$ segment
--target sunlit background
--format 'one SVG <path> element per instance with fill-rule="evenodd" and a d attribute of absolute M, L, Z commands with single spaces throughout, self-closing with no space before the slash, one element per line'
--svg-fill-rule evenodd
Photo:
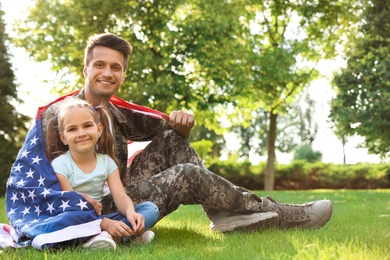
<path fill-rule="evenodd" d="M 26 103 L 16 106 L 21 113 L 34 117 L 36 112 L 36 108 L 54 99 L 57 95 L 51 93 L 52 86 L 50 82 L 56 77 L 55 73 L 50 70 L 50 64 L 46 63 L 36 63 L 29 58 L 29 54 L 22 49 L 9 46 L 8 52 L 13 56 L 11 60 L 17 83 L 19 96 Z M 311 85 L 310 90 L 311 97 L 316 103 L 316 111 L 314 117 L 319 125 L 319 130 L 316 138 L 313 144 L 313 149 L 322 152 L 322 162 L 341 164 L 343 163 L 343 148 L 342 144 L 332 132 L 328 121 L 329 107 L 329 103 L 334 93 L 330 87 L 331 71 L 343 65 L 343 61 L 338 60 L 337 62 L 324 62 L 320 64 L 318 69 L 324 74 L 328 74 L 328 79 L 322 79 L 314 81 Z M 12 25 L 15 19 L 21 19 L 25 16 L 24 11 L 31 4 L 31 0 L 0 0 L 2 8 L 5 13 L 4 18 L 6 25 L 6 32 L 11 38 L 14 33 L 12 29 Z M 367 149 L 360 149 L 356 148 L 362 138 L 356 137 L 350 139 L 345 147 L 346 159 L 346 164 L 353 164 L 361 162 L 368 162 L 379 163 L 380 160 L 378 156 L 367 154 Z M 279 163 L 289 163 L 292 158 L 290 154 L 277 154 L 277 159 Z M 255 163 L 265 159 L 252 155 L 250 159 Z M 228 149 L 235 150 L 238 148 L 232 144 L 236 142 L 227 142 Z M 233 138 L 231 135 L 227 135 L 226 139 Z"/>

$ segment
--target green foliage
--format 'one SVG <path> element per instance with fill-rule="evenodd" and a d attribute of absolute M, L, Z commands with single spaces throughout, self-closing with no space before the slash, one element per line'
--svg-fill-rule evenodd
<path fill-rule="evenodd" d="M 250 1 L 215 1 L 211 3 L 205 0 L 187 1 L 160 0 L 156 1 L 114 0 L 109 2 L 98 0 L 72 1 L 50 0 L 52 1 L 36 1 L 25 19 L 17 24 L 18 37 L 15 42 L 26 49 L 36 61 L 49 60 L 53 65 L 53 69 L 68 80 L 70 75 L 77 76 L 81 87 L 83 50 L 85 41 L 90 34 L 107 31 L 116 33 L 131 41 L 134 47 L 134 53 L 131 58 L 127 78 L 120 95 L 126 99 L 166 111 L 179 107 L 186 107 L 195 110 L 206 110 L 224 102 L 230 102 L 238 107 L 254 108 L 263 107 L 268 111 L 276 109 L 282 111 L 297 93 L 317 74 L 313 66 L 305 66 L 298 64 L 331 56 L 337 39 L 338 32 L 345 28 L 339 25 L 351 11 L 346 3 L 334 0 L 319 3 L 312 0 L 306 0 L 299 4 L 271 2 L 256 5 Z M 294 31 L 299 33 L 300 39 L 293 35 Z"/>
<path fill-rule="evenodd" d="M 286 112 L 294 99 L 319 73 L 315 67 L 319 60 L 334 57 L 336 45 L 341 41 L 340 34 L 354 24 L 355 2 L 334 0 L 327 1 L 305 0 L 297 2 L 277 1 L 223 0 L 219 1 L 199 0 L 188 1 L 157 0 L 153 1 L 121 0 L 104 1 L 100 0 L 69 1 L 53 0 L 49 1 L 36 1 L 25 19 L 17 25 L 18 36 L 15 42 L 26 49 L 36 61 L 49 60 L 64 81 L 76 76 L 79 88 L 82 84 L 82 64 L 84 43 L 91 33 L 112 32 L 130 40 L 134 48 L 125 82 L 119 94 L 122 98 L 167 112 L 180 108 L 188 109 L 197 113 L 201 111 L 198 123 L 217 132 L 221 132 L 218 120 L 224 116 L 234 125 L 246 125 L 253 117 L 252 112 L 262 108 L 269 116 L 267 142 L 268 156 L 273 159 L 276 141 L 277 116 Z M 57 88 L 67 91 L 62 84 Z"/>
<path fill-rule="evenodd" d="M 200 157 L 201 158 L 206 162 L 210 159 L 210 155 L 212 151 L 213 145 L 213 144 L 211 141 L 202 139 L 202 140 L 194 142 L 191 143 L 191 145 Z"/>
<path fill-rule="evenodd" d="M 71 1 L 51 0 L 53 1 L 36 1 L 36 5 L 30 11 L 27 18 L 19 22 L 17 28 L 19 35 L 15 42 L 27 50 L 36 61 L 49 60 L 53 65 L 53 69 L 63 76 L 65 83 L 70 74 L 78 79 L 78 87 L 82 85 L 83 50 L 87 37 L 94 33 L 111 32 L 116 33 L 129 40 L 135 49 L 131 58 L 126 80 L 119 95 L 128 100 L 164 111 L 171 111 L 178 108 L 190 108 L 194 110 L 205 110 L 215 104 L 224 100 L 230 91 L 233 67 L 240 69 L 234 62 L 239 54 L 239 43 L 233 40 L 231 33 L 236 32 L 239 25 L 238 18 L 243 6 L 240 7 L 240 2 L 222 1 L 212 3 L 202 0 L 188 2 L 184 1 L 160 0 L 156 1 L 116 0 L 110 2 L 97 0 Z"/>
<path fill-rule="evenodd" d="M 365 139 L 362 146 L 368 148 L 369 152 L 385 156 L 389 154 L 390 150 L 390 121 L 388 116 L 390 113 L 390 105 L 388 101 L 390 97 L 390 77 L 389 70 L 390 62 L 388 58 L 390 54 L 390 46 L 389 42 L 390 36 L 390 9 L 389 2 L 385 0 L 375 0 L 363 9 L 362 16 L 363 22 L 359 28 L 359 33 L 351 43 L 354 48 L 350 49 L 347 54 L 348 61 L 347 68 L 343 69 L 334 79 L 335 90 L 337 91 L 337 96 L 331 101 L 331 111 L 330 116 L 336 127 L 336 131 L 340 137 L 358 135 L 363 136 Z"/>
<path fill-rule="evenodd" d="M 245 34 L 251 51 L 242 55 L 241 61 L 243 66 L 247 66 L 247 72 L 249 76 L 249 81 L 240 92 L 236 98 L 235 105 L 237 109 L 242 109 L 237 112 L 242 121 L 237 120 L 235 125 L 246 125 L 242 122 L 248 120 L 248 114 L 261 108 L 265 110 L 268 114 L 269 121 L 265 129 L 268 131 L 266 145 L 261 145 L 257 147 L 267 148 L 268 164 L 266 175 L 266 189 L 273 189 L 273 168 L 276 145 L 282 144 L 282 139 L 277 131 L 277 124 L 281 115 L 287 111 L 293 101 L 312 80 L 318 77 L 319 73 L 316 69 L 317 62 L 322 59 L 332 58 L 335 54 L 335 46 L 340 42 L 339 35 L 350 26 L 352 20 L 344 10 L 354 9 L 352 2 L 348 1 L 309 1 L 292 2 L 268 1 L 250 6 L 252 12 L 242 18 L 246 29 Z M 244 154 L 248 152 L 244 150 Z"/>
<path fill-rule="evenodd" d="M 309 145 L 304 145 L 300 147 L 295 151 L 293 159 L 296 160 L 304 160 L 308 162 L 312 162 L 321 161 L 322 157 L 322 153 L 319 151 L 314 151 L 312 147 Z"/>
<path fill-rule="evenodd" d="M 210 150 L 207 149 L 202 152 L 197 152 L 199 153 L 197 154 L 201 154 L 201 158 L 206 160 L 206 155 L 208 159 L 209 158 L 216 157 L 216 158 L 221 156 L 221 152 L 224 147 L 226 142 L 224 136 L 221 134 L 219 134 L 212 130 L 207 129 L 205 126 L 203 126 L 196 124 L 193 128 L 191 132 L 191 135 L 189 140 L 192 144 L 192 145 L 198 141 L 206 140 L 211 142 L 212 146 L 211 144 Z M 205 155 L 206 150 L 209 151 Z M 210 146 L 207 143 L 206 146 Z M 196 150 L 198 151 L 198 149 L 194 149 Z"/>
<path fill-rule="evenodd" d="M 305 160 L 296 160 L 287 165 L 283 164 L 275 164 L 275 189 L 280 190 L 330 189 L 363 189 L 390 188 L 390 166 L 386 164 L 368 164 L 344 165 L 326 164 L 319 161 L 310 163 Z M 234 160 L 225 161 L 213 160 L 208 163 L 208 168 L 213 172 L 220 175 L 239 186 L 254 190 L 258 190 L 263 189 L 266 164 L 252 165 L 248 162 L 240 163 Z"/>
<path fill-rule="evenodd" d="M 15 76 L 9 60 L 10 56 L 8 53 L 6 44 L 8 40 L 5 30 L 3 18 L 3 12 L 0 5 L 0 106 L 1 108 L 0 127 L 0 194 L 5 194 L 5 185 L 11 169 L 12 164 L 16 157 L 18 150 L 21 148 L 23 140 L 22 139 L 26 133 L 26 128 L 25 123 L 29 118 L 17 112 L 14 105 L 21 101 L 17 98 L 17 87 L 14 82 Z"/>
<path fill-rule="evenodd" d="M 318 130 L 318 124 L 313 120 L 312 116 L 314 109 L 314 102 L 310 97 L 306 90 L 300 95 L 290 104 L 285 113 L 278 115 L 277 142 L 275 145 L 276 150 L 286 153 L 292 152 L 297 146 L 305 144 L 310 145 L 314 140 Z M 259 155 L 264 155 L 267 150 L 269 113 L 261 108 L 256 111 L 252 111 L 253 118 L 249 121 L 249 127 L 245 124 L 238 125 L 231 127 L 232 131 L 238 134 L 241 139 L 239 152 L 240 156 L 249 159 L 250 152 L 254 152 Z M 301 107 L 303 103 L 306 107 Z"/>

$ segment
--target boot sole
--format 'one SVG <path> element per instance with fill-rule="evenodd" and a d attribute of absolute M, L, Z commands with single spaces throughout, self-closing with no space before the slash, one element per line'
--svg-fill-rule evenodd
<path fill-rule="evenodd" d="M 279 217 L 277 213 L 273 212 L 263 212 L 261 213 L 253 213 L 248 215 L 244 215 L 227 216 L 223 221 L 224 223 L 218 223 L 213 222 L 214 225 L 209 229 L 213 231 L 226 233 L 236 231 L 255 231 L 268 228 L 277 225 L 279 222 Z"/>

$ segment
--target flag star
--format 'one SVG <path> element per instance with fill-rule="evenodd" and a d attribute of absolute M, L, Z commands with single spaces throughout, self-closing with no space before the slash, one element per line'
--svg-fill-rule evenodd
<path fill-rule="evenodd" d="M 62 208 L 63 208 L 63 212 L 65 212 L 65 209 L 69 207 L 72 207 L 68 205 L 68 204 L 70 200 L 66 201 L 66 202 L 62 200 L 61 199 L 62 203 L 63 204 L 59 207 Z"/>
<path fill-rule="evenodd" d="M 41 186 L 45 186 L 44 183 L 45 178 L 42 177 L 42 175 L 40 175 L 40 179 L 38 179 L 39 185 L 39 186 L 43 185 Z"/>
<path fill-rule="evenodd" d="M 12 209 L 6 214 L 9 216 L 13 214 L 15 214 L 15 209 L 10 208 Z"/>
<path fill-rule="evenodd" d="M 15 225 L 16 224 L 24 221 L 21 219 L 19 219 L 15 221 Z"/>
<path fill-rule="evenodd" d="M 39 166 L 39 161 L 43 159 L 38 157 L 40 156 L 37 155 L 36 157 L 32 158 L 30 159 L 32 159 L 32 163 L 31 164 L 37 163 Z"/>
<path fill-rule="evenodd" d="M 11 187 L 12 183 L 13 183 L 14 177 L 9 177 L 9 179 L 7 181 L 6 187 L 9 187 L 7 186 Z"/>
<path fill-rule="evenodd" d="M 33 202 L 35 197 L 38 197 L 34 194 L 35 190 L 32 191 L 28 190 L 29 195 L 27 196 L 30 197 L 32 200 Z"/>
<path fill-rule="evenodd" d="M 22 198 L 24 203 L 26 202 L 24 201 L 28 198 L 24 196 L 26 195 L 22 192 L 20 192 L 21 196 L 21 200 Z"/>
<path fill-rule="evenodd" d="M 40 140 L 35 136 L 33 136 L 35 137 L 30 140 L 31 141 L 31 145 L 34 144 L 36 145 L 37 143 L 36 144 L 37 140 Z"/>
<path fill-rule="evenodd" d="M 31 152 L 27 151 L 27 149 L 22 152 L 21 153 L 22 157 L 21 155 L 21 158 L 27 157 L 25 158 L 29 158 L 26 156 Z"/>
<path fill-rule="evenodd" d="M 17 194 L 18 193 L 12 193 L 13 195 L 11 199 L 9 199 L 13 201 L 13 202 L 14 204 L 17 199 L 18 201 Z"/>
<path fill-rule="evenodd" d="M 42 211 L 39 209 L 39 205 L 37 206 L 34 205 L 35 209 L 35 211 L 33 212 L 37 213 L 38 217 Z"/>
<path fill-rule="evenodd" d="M 80 210 L 83 210 L 84 208 L 88 209 L 87 202 L 86 201 L 82 201 L 81 199 L 78 200 L 81 201 L 77 204 L 76 205 L 80 207 Z"/>
<path fill-rule="evenodd" d="M 38 219 L 34 219 L 31 223 L 36 223 L 40 221 Z"/>
<path fill-rule="evenodd" d="M 54 202 L 50 204 L 48 203 L 47 202 L 48 207 L 46 211 L 50 211 L 51 216 L 52 215 L 52 211 L 56 209 L 53 207 Z"/>
<path fill-rule="evenodd" d="M 25 182 L 22 178 L 18 183 L 17 181 L 17 187 L 19 187 L 24 186 Z"/>
<path fill-rule="evenodd" d="M 19 164 L 21 163 L 18 163 L 18 165 L 13 167 L 15 172 L 20 172 L 22 167 L 24 166 Z"/>
<path fill-rule="evenodd" d="M 29 178 L 34 178 L 33 175 L 35 172 L 36 171 L 32 171 L 31 167 L 30 170 L 27 172 L 26 173 L 27 177 L 26 175 L 26 178 L 31 177 Z"/>
<path fill-rule="evenodd" d="M 46 199 L 46 195 L 49 194 L 50 194 L 50 189 L 48 189 L 44 188 L 44 191 L 39 195 L 44 195 L 45 200 Z"/>
<path fill-rule="evenodd" d="M 29 210 L 30 210 L 31 207 L 27 207 L 29 208 L 26 207 L 25 208 L 22 212 L 23 214 L 23 218 L 26 214 L 30 214 Z"/>

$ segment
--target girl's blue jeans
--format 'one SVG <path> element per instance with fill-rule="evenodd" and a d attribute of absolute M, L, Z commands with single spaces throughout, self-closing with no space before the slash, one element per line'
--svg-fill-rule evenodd
<path fill-rule="evenodd" d="M 159 211 L 157 206 L 152 202 L 147 201 L 139 204 L 135 206 L 135 211 L 140 214 L 144 216 L 145 222 L 145 231 L 149 230 L 152 227 L 156 224 L 159 218 Z M 116 212 L 112 213 L 103 215 L 103 217 L 114 220 L 122 221 L 132 229 L 133 229 L 132 226 L 125 216 L 119 212 Z"/>

